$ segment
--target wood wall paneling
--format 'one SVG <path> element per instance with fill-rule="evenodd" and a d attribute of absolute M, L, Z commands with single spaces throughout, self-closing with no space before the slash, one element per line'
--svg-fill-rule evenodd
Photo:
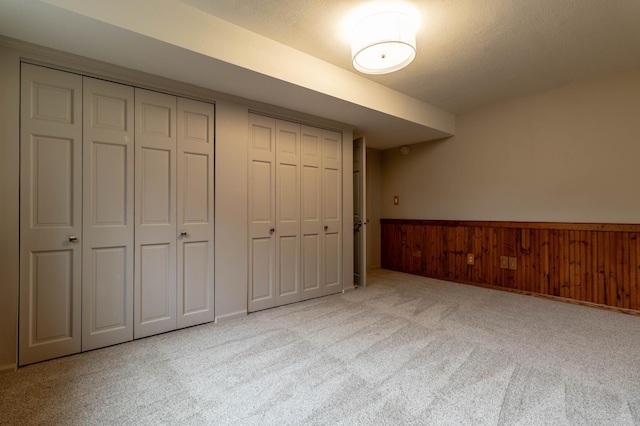
<path fill-rule="evenodd" d="M 603 224 L 543 223 L 404 220 L 382 219 L 382 264 L 383 268 L 452 281 L 500 288 L 524 293 L 563 298 L 572 301 L 640 312 L 640 224 Z M 516 257 L 517 269 L 501 269 L 500 256 Z M 474 254 L 474 265 L 467 264 L 467 254 Z"/>

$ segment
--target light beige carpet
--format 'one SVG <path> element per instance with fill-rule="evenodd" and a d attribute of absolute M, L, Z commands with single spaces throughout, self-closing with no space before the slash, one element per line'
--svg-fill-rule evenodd
<path fill-rule="evenodd" d="M 527 425 L 540 424 L 613 425 L 640 424 L 640 318 L 556 302 L 380 270 L 370 274 L 370 287 L 345 294 L 330 296 L 257 313 L 225 323 L 200 326 L 22 368 L 18 372 L 0 376 L 0 424 L 45 424 L 50 425 L 137 424 L 376 424 Z"/>

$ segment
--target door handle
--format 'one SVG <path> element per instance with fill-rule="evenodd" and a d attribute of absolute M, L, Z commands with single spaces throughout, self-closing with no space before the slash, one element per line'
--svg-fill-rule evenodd
<path fill-rule="evenodd" d="M 78 242 L 79 240 L 80 239 L 76 236 L 72 236 L 74 235 L 68 237 L 69 242 L 74 243 Z"/>
<path fill-rule="evenodd" d="M 275 232 L 275 228 L 270 228 L 269 233 L 272 234 Z"/>
<path fill-rule="evenodd" d="M 188 235 L 189 234 L 185 231 L 181 231 L 183 232 L 180 232 L 180 236 L 183 237 L 187 237 Z"/>
<path fill-rule="evenodd" d="M 324 227 L 324 231 L 327 232 L 329 227 L 327 226 L 329 225 L 325 225 Z"/>

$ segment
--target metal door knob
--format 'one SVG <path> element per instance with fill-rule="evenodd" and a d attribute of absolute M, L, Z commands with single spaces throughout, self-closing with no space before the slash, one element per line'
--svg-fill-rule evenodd
<path fill-rule="evenodd" d="M 182 231 L 180 234 L 180 236 L 184 237 L 188 236 L 188 233 L 186 231 Z"/>
<path fill-rule="evenodd" d="M 79 241 L 78 237 L 76 236 L 69 236 L 69 242 L 74 243 Z"/>
<path fill-rule="evenodd" d="M 272 234 L 275 232 L 275 228 L 270 228 L 269 233 Z"/>
<path fill-rule="evenodd" d="M 328 231 L 328 227 L 329 228 L 326 224 L 324 227 L 324 230 L 325 232 Z"/>

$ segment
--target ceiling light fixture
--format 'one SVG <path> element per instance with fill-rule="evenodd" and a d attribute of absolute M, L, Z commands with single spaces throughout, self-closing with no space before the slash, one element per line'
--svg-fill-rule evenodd
<path fill-rule="evenodd" d="M 390 10 L 388 11 L 379 11 L 363 18 L 353 27 L 352 36 L 352 62 L 355 69 L 363 73 L 372 74 L 386 74 L 404 68 L 414 60 L 416 52 L 416 43 L 415 34 L 416 30 L 415 19 L 406 13 L 399 11 Z"/>

